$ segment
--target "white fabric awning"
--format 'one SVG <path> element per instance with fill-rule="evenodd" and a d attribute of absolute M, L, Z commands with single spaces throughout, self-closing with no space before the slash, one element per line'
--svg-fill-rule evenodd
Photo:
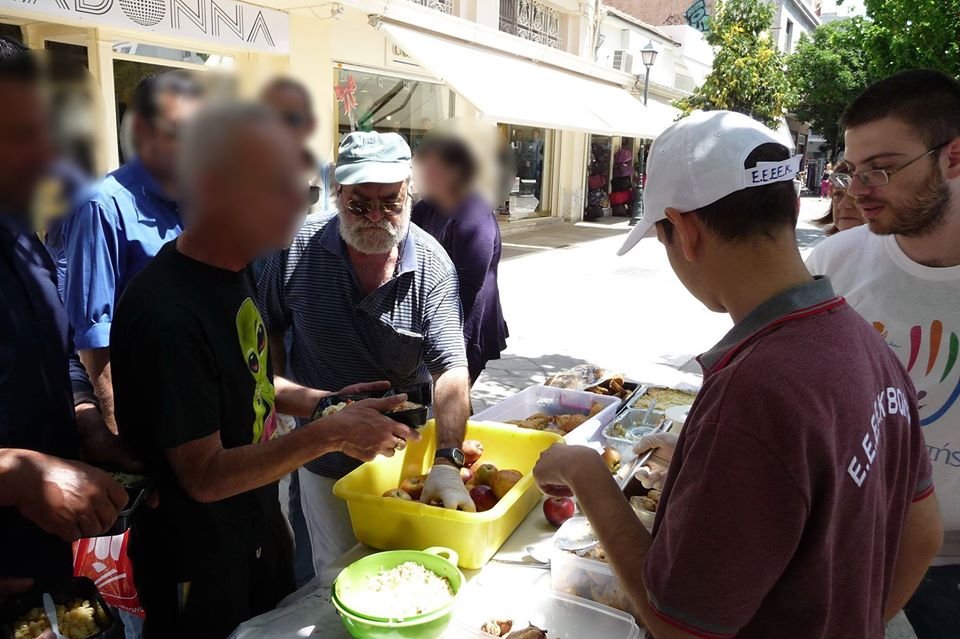
<path fill-rule="evenodd" d="M 514 124 L 630 137 L 655 138 L 673 120 L 673 116 L 665 119 L 662 112 L 649 109 L 622 87 L 590 79 L 518 57 L 464 44 L 392 23 L 381 22 L 381 28 L 406 53 L 476 107 L 488 119 Z"/>

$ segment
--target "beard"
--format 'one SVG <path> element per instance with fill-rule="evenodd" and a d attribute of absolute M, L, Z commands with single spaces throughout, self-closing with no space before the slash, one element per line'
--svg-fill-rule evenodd
<path fill-rule="evenodd" d="M 868 220 L 869 228 L 874 234 L 885 235 L 895 234 L 907 237 L 918 237 L 926 235 L 934 231 L 945 221 L 951 205 L 951 194 L 947 183 L 938 166 L 927 180 L 915 189 L 914 195 L 901 204 L 894 205 L 880 200 L 871 200 L 857 201 L 858 205 L 875 203 L 885 205 L 892 218 L 888 220 L 878 219 Z"/>
<path fill-rule="evenodd" d="M 358 216 L 343 210 L 339 212 L 339 229 L 341 237 L 348 246 L 363 254 L 372 255 L 389 253 L 401 243 L 406 236 L 410 223 L 412 205 L 409 197 L 406 202 L 402 213 L 394 218 L 383 217 L 375 223 L 364 216 Z"/>

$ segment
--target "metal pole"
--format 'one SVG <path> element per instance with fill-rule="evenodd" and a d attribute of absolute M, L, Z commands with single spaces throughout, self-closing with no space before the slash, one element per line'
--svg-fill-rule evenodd
<path fill-rule="evenodd" d="M 644 88 L 643 101 L 644 105 L 647 105 L 648 97 L 649 84 L 649 80 L 650 70 L 652 65 L 646 65 L 646 72 L 645 77 Z"/>

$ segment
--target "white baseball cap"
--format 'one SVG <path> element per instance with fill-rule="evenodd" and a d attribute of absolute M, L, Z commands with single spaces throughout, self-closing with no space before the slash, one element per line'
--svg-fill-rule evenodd
<path fill-rule="evenodd" d="M 759 122 L 743 114 L 727 111 L 697 111 L 668 127 L 652 144 L 647 165 L 647 180 L 643 190 L 644 217 L 632 230 L 617 254 L 622 256 L 632 249 L 642 238 L 651 235 L 656 223 L 666 218 L 665 209 L 674 208 L 685 213 L 700 209 L 740 190 L 779 182 L 792 181 L 799 171 L 801 155 L 779 162 L 760 162 L 753 168 L 743 168 L 747 157 L 759 146 L 771 143 L 784 145 L 784 138 Z"/>

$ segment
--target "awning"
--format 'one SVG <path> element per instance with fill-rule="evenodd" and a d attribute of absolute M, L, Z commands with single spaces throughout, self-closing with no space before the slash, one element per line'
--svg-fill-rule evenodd
<path fill-rule="evenodd" d="M 470 45 L 384 21 L 380 23 L 381 28 L 406 53 L 476 107 L 486 118 L 513 124 L 632 137 L 655 138 L 674 118 L 665 119 L 662 112 L 654 114 L 622 87 L 589 79 L 579 75 L 517 57 Z"/>

